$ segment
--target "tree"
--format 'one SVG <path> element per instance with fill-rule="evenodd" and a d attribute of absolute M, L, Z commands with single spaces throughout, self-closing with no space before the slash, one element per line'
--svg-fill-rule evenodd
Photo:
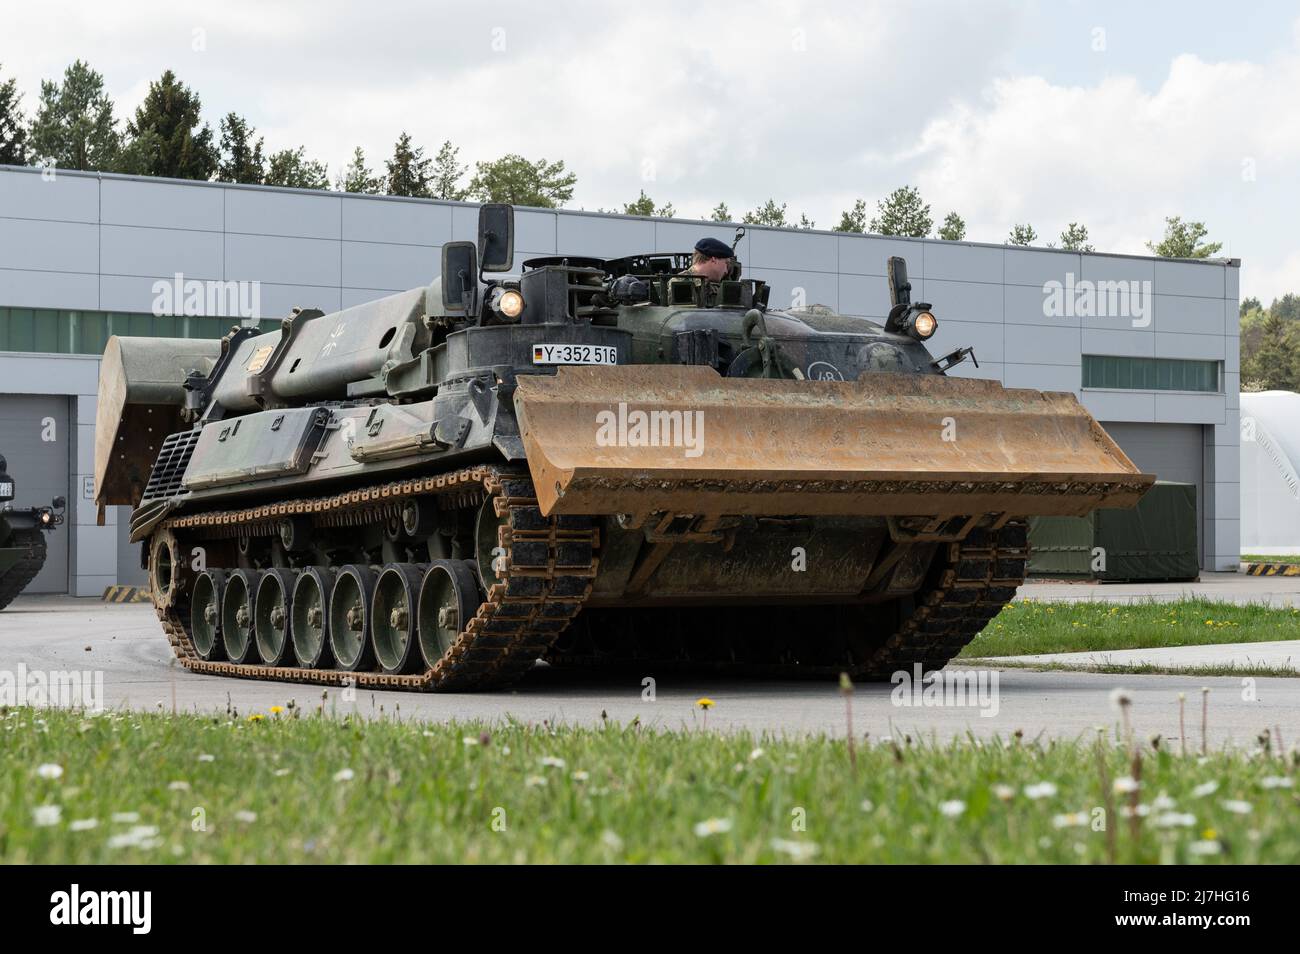
<path fill-rule="evenodd" d="M 409 133 L 403 131 L 395 144 L 393 157 L 386 161 L 387 174 L 384 185 L 387 194 L 396 196 L 419 197 L 430 198 L 431 170 L 432 160 L 424 156 L 422 147 L 413 147 Z"/>
<path fill-rule="evenodd" d="M 431 195 L 435 198 L 450 200 L 460 200 L 465 198 L 466 192 L 457 185 L 469 168 L 458 163 L 459 149 L 448 140 L 443 143 L 438 153 L 434 158 L 430 186 Z"/>
<path fill-rule="evenodd" d="M 59 168 L 93 171 L 113 171 L 119 156 L 121 141 L 113 114 L 113 104 L 104 91 L 103 77 L 80 59 L 65 69 L 63 82 L 42 81 L 39 105 L 28 135 L 31 154 L 37 162 L 54 162 Z"/>
<path fill-rule="evenodd" d="M 1094 247 L 1088 243 L 1088 231 L 1085 225 L 1072 222 L 1060 235 L 1061 248 L 1068 251 L 1083 252 L 1094 252 Z"/>
<path fill-rule="evenodd" d="M 21 111 L 21 95 L 17 89 L 15 77 L 0 83 L 0 164 L 23 165 L 26 161 L 26 147 L 27 133 L 25 119 Z"/>
<path fill-rule="evenodd" d="M 865 232 L 867 227 L 866 205 L 864 200 L 858 198 L 851 209 L 843 212 L 839 224 L 833 227 L 833 231 L 859 233 Z"/>
<path fill-rule="evenodd" d="M 960 241 L 964 239 L 966 234 L 966 226 L 964 221 L 956 212 L 949 212 L 937 232 L 937 237 L 942 240 L 949 241 Z"/>
<path fill-rule="evenodd" d="M 878 215 L 868 224 L 868 230 L 877 234 L 923 238 L 929 234 L 933 225 L 929 205 L 923 203 L 917 188 L 909 186 L 896 188 L 889 196 L 877 203 Z"/>
<path fill-rule="evenodd" d="M 1181 216 L 1166 217 L 1166 229 L 1164 237 L 1159 243 L 1146 242 L 1147 247 L 1157 255 L 1163 257 L 1205 259 L 1215 254 L 1222 249 L 1222 243 L 1206 243 L 1202 242 L 1208 231 L 1202 222 L 1182 222 Z"/>
<path fill-rule="evenodd" d="M 305 159 L 305 147 L 301 146 L 295 150 L 285 149 L 271 155 L 264 184 L 295 188 L 324 190 L 330 187 L 325 163 Z"/>
<path fill-rule="evenodd" d="M 665 218 L 671 218 L 675 214 L 675 210 L 671 203 L 656 207 L 654 201 L 641 189 L 638 199 L 623 206 L 622 213 L 627 215 L 650 216 Z"/>
<path fill-rule="evenodd" d="M 1038 236 L 1035 229 L 1030 224 L 1015 224 L 1012 229 L 1005 244 L 1017 246 L 1030 246 L 1037 240 Z"/>
<path fill-rule="evenodd" d="M 1254 313 L 1243 325 L 1243 345 L 1241 369 L 1243 386 L 1260 390 L 1300 390 L 1300 325 L 1273 314 Z M 1249 351 L 1244 343 L 1248 340 L 1251 344 Z"/>
<path fill-rule="evenodd" d="M 245 119 L 234 112 L 230 112 L 220 120 L 220 157 L 216 175 L 217 181 L 247 184 L 260 184 L 265 180 L 266 172 L 262 137 L 254 138 L 256 131 Z"/>
<path fill-rule="evenodd" d="M 1269 309 L 1269 314 L 1285 321 L 1295 321 L 1300 320 L 1300 297 L 1293 293 L 1286 293 L 1279 299 L 1275 299 Z"/>
<path fill-rule="evenodd" d="M 152 82 L 144 100 L 127 126 L 127 132 L 133 140 L 141 140 L 142 146 L 134 150 L 132 165 L 143 165 L 143 173 L 156 176 L 198 180 L 209 180 L 218 168 L 219 154 L 211 127 L 200 124 L 201 101 L 199 96 L 179 81 L 171 70 L 166 70 L 158 81 Z"/>
<path fill-rule="evenodd" d="M 719 222 L 732 222 L 730 210 L 725 202 L 720 202 L 707 217 L 710 221 Z"/>
<path fill-rule="evenodd" d="M 777 205 L 773 199 L 769 198 L 764 205 L 753 211 L 745 214 L 742 221 L 747 224 L 756 224 L 777 227 L 786 227 L 786 204 Z"/>
<path fill-rule="evenodd" d="M 815 228 L 815 221 L 809 219 L 805 213 L 801 213 L 798 228 L 804 230 L 811 230 Z"/>
<path fill-rule="evenodd" d="M 1258 298 L 1251 296 L 1241 301 L 1239 307 L 1239 316 L 1244 317 L 1248 314 L 1254 311 L 1262 311 L 1262 304 Z"/>
<path fill-rule="evenodd" d="M 369 194 L 377 194 L 381 191 L 382 183 L 368 166 L 362 148 L 358 146 L 354 150 L 354 154 L 352 160 L 336 179 L 335 188 L 340 191 L 352 193 Z"/>
<path fill-rule="evenodd" d="M 512 204 L 545 208 L 559 208 L 572 197 L 577 175 L 566 171 L 563 160 L 548 163 L 544 158 L 532 163 L 518 154 L 510 154 L 492 162 L 476 162 L 476 170 L 468 188 L 468 193 L 483 202 L 508 202 Z"/>

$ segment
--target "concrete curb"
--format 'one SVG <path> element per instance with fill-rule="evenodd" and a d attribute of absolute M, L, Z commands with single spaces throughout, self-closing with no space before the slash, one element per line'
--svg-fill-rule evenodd
<path fill-rule="evenodd" d="M 102 596 L 102 601 L 119 603 L 138 602 L 149 602 L 149 595 L 147 589 L 135 586 L 119 585 L 111 585 L 106 588 Z"/>

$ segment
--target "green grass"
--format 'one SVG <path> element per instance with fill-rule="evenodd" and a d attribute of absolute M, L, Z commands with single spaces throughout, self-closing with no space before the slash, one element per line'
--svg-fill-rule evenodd
<path fill-rule="evenodd" d="M 1300 555 L 1276 555 L 1244 554 L 1241 557 L 1241 562 L 1248 563 L 1270 563 L 1293 564 L 1300 564 Z"/>
<path fill-rule="evenodd" d="M 515 725 L 430 725 L 322 717 L 246 719 L 125 713 L 88 717 L 64 711 L 21 709 L 0 716 L 0 862 L 779 862 L 803 858 L 828 862 L 1300 862 L 1300 812 L 1293 761 L 1237 750 L 1199 756 L 1145 749 L 1137 795 L 1114 795 L 1112 781 L 1133 771 L 1127 752 L 1107 739 L 1054 743 L 1015 739 L 937 745 L 903 738 L 859 741 L 854 766 L 844 741 L 821 737 L 782 739 L 698 731 L 656 732 L 633 726 L 578 729 Z M 1130 797 L 1146 807 L 1130 819 L 1119 813 Z"/>
<path fill-rule="evenodd" d="M 1120 604 L 1096 602 L 1059 603 L 1022 599 L 1008 605 L 962 652 L 962 658 L 984 658 L 1019 655 L 1273 641 L 1300 638 L 1300 609 L 1281 609 L 1260 605 L 1241 605 L 1203 600 L 1188 600 L 1165 603 Z"/>
<path fill-rule="evenodd" d="M 1212 664 L 1185 666 L 1160 665 L 1149 663 L 1130 664 L 1114 663 L 1073 663 L 1022 661 L 1000 657 L 995 660 L 962 657 L 960 665 L 971 666 L 984 665 L 992 668 L 1005 669 L 1023 669 L 1035 671 L 1054 671 L 1122 675 L 1170 675 L 1212 677 L 1250 676 L 1272 678 L 1299 678 L 1300 673 L 1297 669 L 1248 663 Z"/>

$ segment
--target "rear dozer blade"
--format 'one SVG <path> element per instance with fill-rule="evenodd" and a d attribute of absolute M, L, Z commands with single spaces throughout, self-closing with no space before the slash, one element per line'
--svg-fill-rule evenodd
<path fill-rule="evenodd" d="M 520 375 L 514 400 L 539 504 L 545 514 L 627 514 L 639 517 L 666 512 L 699 515 L 855 515 L 859 516 L 1084 515 L 1099 507 L 1132 507 L 1156 478 L 1141 473 L 1072 394 L 1006 388 L 991 380 L 869 372 L 854 382 L 725 378 L 705 366 L 560 367 L 555 375 Z"/>

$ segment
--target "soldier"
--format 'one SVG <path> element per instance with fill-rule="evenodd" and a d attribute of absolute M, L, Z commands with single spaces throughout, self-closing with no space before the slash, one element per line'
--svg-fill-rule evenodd
<path fill-rule="evenodd" d="M 684 274 L 703 277 L 710 282 L 718 282 L 724 279 L 731 270 L 734 254 L 732 248 L 718 238 L 706 237 L 695 243 L 691 266 Z"/>

